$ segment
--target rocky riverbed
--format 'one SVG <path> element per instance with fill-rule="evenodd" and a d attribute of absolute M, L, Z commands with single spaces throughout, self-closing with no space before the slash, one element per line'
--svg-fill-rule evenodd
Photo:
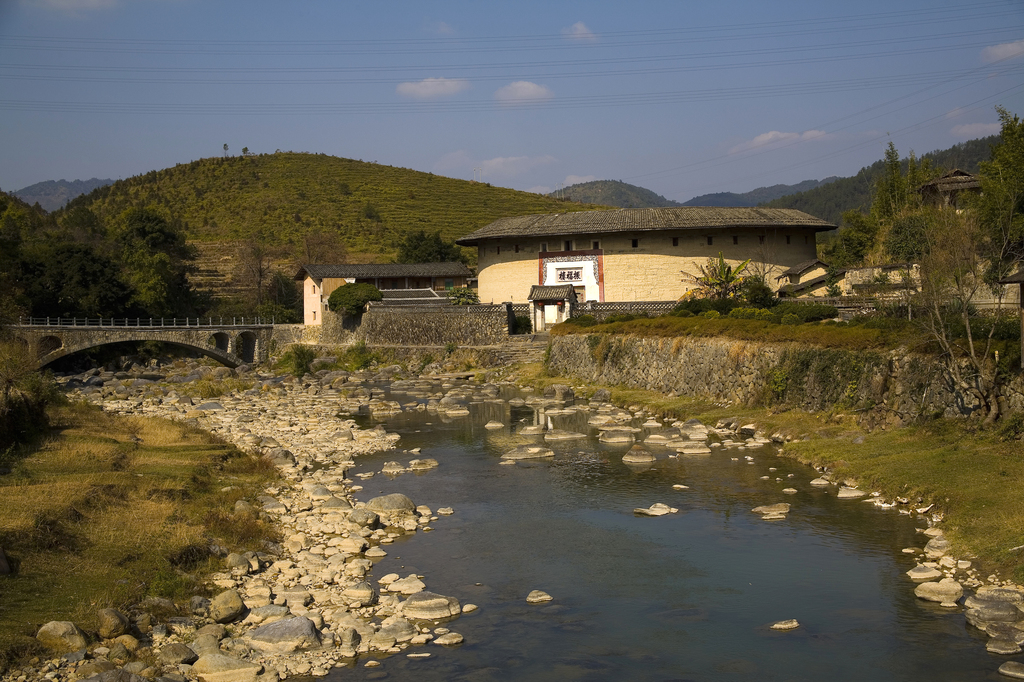
<path fill-rule="evenodd" d="M 4 680 L 134 679 L 130 675 L 167 680 L 265 680 L 326 675 L 334 666 L 375 666 L 388 656 L 429 657 L 434 646 L 459 646 L 458 619 L 477 607 L 429 590 L 429 576 L 392 573 L 375 577 L 374 567 L 398 537 L 428 532 L 458 510 L 449 507 L 427 508 L 398 493 L 368 497 L 360 484 L 370 478 L 416 471 L 438 476 L 443 463 L 400 448 L 400 438 L 379 427 L 360 429 L 352 415 L 369 413 L 380 416 L 407 410 L 438 412 L 454 418 L 467 413 L 470 402 L 504 402 L 498 383 L 468 384 L 449 377 L 406 377 L 398 366 L 361 374 L 323 370 L 300 378 L 240 372 L 253 387 L 205 401 L 190 397 L 175 386 L 205 378 L 227 378 L 232 372 L 183 362 L 177 368 L 136 368 L 120 373 L 92 372 L 62 379 L 69 393 L 120 413 L 181 419 L 217 434 L 255 456 L 268 458 L 279 468 L 282 477 L 259 498 L 246 503 L 278 524 L 285 542 L 264 552 L 223 555 L 223 571 L 210 577 L 217 595 L 211 600 L 196 596 L 187 606 L 153 600 L 126 613 L 101 614 L 112 625 L 100 631 L 101 641 L 90 646 L 74 623 L 50 623 L 40 633 L 40 640 L 75 653 L 6 674 Z M 922 546 L 903 550 L 919 559 L 906 585 L 921 599 L 964 611 L 968 623 L 989 634 L 989 652 L 1016 654 L 1024 640 L 1024 588 L 977 575 L 970 562 L 951 557 L 936 517 L 925 507 L 859 490 L 855 481 L 836 481 L 824 470 L 818 478 L 805 482 L 777 478 L 783 496 L 799 485 L 826 488 L 851 504 L 868 502 L 922 518 Z M 726 420 L 712 427 L 691 421 L 664 424 L 639 412 L 609 404 L 601 392 L 577 406 L 572 388 L 556 385 L 543 396 L 511 399 L 556 413 L 560 410 L 584 410 L 606 443 L 643 444 L 674 456 L 707 456 L 719 450 L 738 462 L 754 463 L 754 453 L 771 443 L 785 448 L 782 434 L 762 434 L 755 425 Z M 554 455 L 537 440 L 508 450 L 505 463 Z M 389 452 L 381 471 L 348 476 L 361 455 Z M 549 428 L 542 422 L 518 431 L 551 442 L 583 435 Z M 781 501 L 753 509 L 767 521 L 783 521 L 798 510 Z M 636 444 L 624 453 L 623 462 L 642 467 L 654 460 L 649 450 Z M 635 513 L 654 516 L 678 511 L 660 502 Z M 1013 677 L 1016 667 L 1008 664 L 1000 671 Z M 964 586 L 977 589 L 964 600 Z"/>

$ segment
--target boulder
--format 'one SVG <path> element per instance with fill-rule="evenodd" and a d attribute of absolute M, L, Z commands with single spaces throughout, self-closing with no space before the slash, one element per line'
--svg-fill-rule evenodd
<path fill-rule="evenodd" d="M 678 509 L 669 507 L 669 506 L 662 503 L 656 503 L 648 508 L 636 508 L 632 511 L 636 514 L 647 516 L 660 516 L 678 512 Z"/>
<path fill-rule="evenodd" d="M 129 619 L 117 610 L 112 608 L 106 608 L 98 611 L 97 615 L 98 625 L 98 633 L 102 639 L 112 639 L 126 633 L 129 627 Z"/>
<path fill-rule="evenodd" d="M 1016 661 L 1007 661 L 998 668 L 999 673 L 1005 676 L 1016 679 L 1024 679 L 1024 664 Z"/>
<path fill-rule="evenodd" d="M 554 384 L 545 388 L 543 395 L 544 398 L 565 402 L 571 402 L 575 400 L 575 395 L 572 388 L 566 385 L 558 384 Z"/>
<path fill-rule="evenodd" d="M 590 399 L 593 401 L 607 402 L 611 399 L 611 395 L 609 390 L 604 388 L 599 388 L 592 394 Z"/>
<path fill-rule="evenodd" d="M 994 601 L 974 601 L 971 606 L 966 609 L 965 616 L 969 624 L 984 630 L 987 623 L 1004 622 L 1016 622 L 1021 619 L 1022 614 L 1013 603 Z"/>
<path fill-rule="evenodd" d="M 754 513 L 763 514 L 785 514 L 790 511 L 791 505 L 787 503 L 777 503 L 775 504 L 758 506 L 750 510 Z"/>
<path fill-rule="evenodd" d="M 364 580 L 346 588 L 342 593 L 342 597 L 349 603 L 358 602 L 360 606 L 366 606 L 375 603 L 376 599 L 376 594 L 372 587 Z"/>
<path fill-rule="evenodd" d="M 548 602 L 553 600 L 553 597 L 547 593 L 541 590 L 533 590 L 528 595 L 526 599 L 527 602 L 532 604 Z"/>
<path fill-rule="evenodd" d="M 381 629 L 377 632 L 391 639 L 395 642 L 405 642 L 411 640 L 418 632 L 417 628 L 404 617 L 398 615 L 394 615 L 387 618 L 381 623 Z"/>
<path fill-rule="evenodd" d="M 86 682 L 149 682 L 146 678 L 124 669 L 110 669 L 87 678 Z M 76 672 L 81 673 L 81 668 Z"/>
<path fill-rule="evenodd" d="M 261 673 L 264 668 L 260 665 L 221 654 L 211 653 L 201 657 L 192 665 L 192 672 L 203 682 L 256 682 L 257 675 Z"/>
<path fill-rule="evenodd" d="M 462 643 L 464 639 L 460 633 L 449 632 L 439 636 L 433 640 L 433 643 L 437 645 L 448 646 L 454 646 Z"/>
<path fill-rule="evenodd" d="M 245 613 L 246 609 L 245 605 L 239 593 L 235 590 L 227 590 L 214 597 L 211 601 L 209 609 L 209 617 L 217 623 L 228 623 L 233 622 L 241 617 Z"/>
<path fill-rule="evenodd" d="M 349 521 L 363 527 L 374 529 L 379 527 L 380 521 L 378 514 L 367 508 L 360 508 L 352 511 L 348 516 Z"/>
<path fill-rule="evenodd" d="M 158 654 L 158 658 L 161 663 L 165 665 L 172 666 L 183 664 L 192 664 L 199 658 L 194 650 L 190 647 L 181 643 L 171 643 L 161 648 Z"/>
<path fill-rule="evenodd" d="M 508 460 L 538 459 L 554 457 L 554 452 L 549 448 L 538 446 L 521 445 L 502 455 L 502 458 Z"/>
<path fill-rule="evenodd" d="M 799 622 L 795 619 L 790 619 L 786 620 L 780 621 L 774 623 L 769 627 L 773 630 L 784 631 L 795 629 L 799 627 Z"/>
<path fill-rule="evenodd" d="M 400 607 L 400 612 L 408 618 L 423 620 L 432 620 L 456 616 L 461 613 L 461 606 L 457 598 L 440 595 L 426 591 L 421 591 L 410 596 Z"/>
<path fill-rule="evenodd" d="M 262 625 L 251 631 L 244 638 L 247 644 L 253 648 L 267 653 L 288 653 L 303 649 L 317 648 L 321 646 L 321 634 L 311 619 L 299 616 Z"/>
<path fill-rule="evenodd" d="M 946 605 L 953 606 L 963 595 L 963 589 L 960 583 L 954 579 L 950 578 L 946 578 L 938 582 L 925 582 L 918 585 L 915 589 L 915 595 L 919 598 L 926 600 L 940 603 Z"/>
<path fill-rule="evenodd" d="M 924 552 L 927 558 L 934 560 L 945 556 L 949 548 L 949 542 L 942 536 L 938 536 L 933 538 L 925 545 Z"/>
<path fill-rule="evenodd" d="M 377 497 L 371 499 L 366 503 L 366 507 L 372 511 L 380 513 L 381 512 L 391 514 L 403 512 L 412 513 L 415 509 L 415 505 L 410 498 L 403 494 L 399 493 L 394 493 Z"/>
<path fill-rule="evenodd" d="M 404 578 L 392 581 L 387 585 L 387 590 L 391 592 L 396 592 L 405 595 L 410 595 L 421 592 L 425 589 L 425 584 L 416 575 L 412 574 Z"/>
<path fill-rule="evenodd" d="M 42 626 L 36 634 L 36 639 L 49 649 L 60 652 L 67 651 L 75 651 L 87 647 L 87 641 L 83 631 L 70 621 L 51 621 Z"/>
<path fill-rule="evenodd" d="M 986 644 L 986 650 L 991 653 L 1006 655 L 1019 654 L 1022 650 L 1019 644 L 1012 639 L 1000 637 L 995 637 L 988 640 Z"/>
<path fill-rule="evenodd" d="M 868 494 L 864 491 L 853 488 L 842 486 L 837 494 L 838 499 L 858 499 Z"/>
<path fill-rule="evenodd" d="M 650 452 L 645 449 L 641 445 L 637 444 L 632 447 L 622 458 L 623 462 L 628 464 L 632 463 L 639 464 L 647 464 L 656 461 L 656 457 Z"/>
<path fill-rule="evenodd" d="M 906 575 L 916 582 L 920 582 L 933 581 L 940 578 L 943 576 L 942 572 L 934 568 L 922 565 L 918 565 L 906 572 Z"/>

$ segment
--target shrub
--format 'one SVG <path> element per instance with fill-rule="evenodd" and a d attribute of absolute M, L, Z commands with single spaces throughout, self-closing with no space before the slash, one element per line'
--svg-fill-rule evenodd
<path fill-rule="evenodd" d="M 702 316 L 708 319 L 716 319 L 720 317 L 720 313 L 716 310 L 709 310 L 701 314 Z"/>
<path fill-rule="evenodd" d="M 796 315 L 801 322 L 811 322 L 838 317 L 838 311 L 835 307 L 822 304 L 814 304 L 790 302 L 786 302 L 775 306 L 772 311 L 775 316 L 783 317 L 788 314 Z"/>
<path fill-rule="evenodd" d="M 369 351 L 364 341 L 358 341 L 350 346 L 339 360 L 339 364 L 345 365 L 351 370 L 357 370 L 364 369 L 370 366 L 377 358 L 375 354 Z"/>
<path fill-rule="evenodd" d="M 310 366 L 315 357 L 315 352 L 311 348 L 301 345 L 297 345 L 292 347 L 288 353 L 287 364 L 291 373 L 295 376 L 300 378 L 306 375 L 310 370 Z"/>
<path fill-rule="evenodd" d="M 519 315 L 514 318 L 513 334 L 528 334 L 532 332 L 532 326 L 531 317 L 524 315 Z"/>
<path fill-rule="evenodd" d="M 755 314 L 755 319 L 763 321 L 772 321 L 774 317 L 773 311 L 765 308 L 757 310 Z"/>
<path fill-rule="evenodd" d="M 585 328 L 595 326 L 600 322 L 592 315 L 580 315 L 566 320 L 565 323 Z"/>
<path fill-rule="evenodd" d="M 797 325 L 801 323 L 801 319 L 797 314 L 787 313 L 781 316 L 781 324 L 788 325 Z"/>
<path fill-rule="evenodd" d="M 372 284 L 347 284 L 339 287 L 332 292 L 328 300 L 329 307 L 332 311 L 341 312 L 354 317 L 360 317 L 368 301 L 378 301 L 382 300 L 381 292 Z"/>
<path fill-rule="evenodd" d="M 726 315 L 734 308 L 740 306 L 740 302 L 734 299 L 692 299 L 678 303 L 673 310 L 674 313 L 679 311 L 686 310 L 695 315 L 699 315 L 713 309 L 722 315 Z"/>
<path fill-rule="evenodd" d="M 754 308 L 769 308 L 777 304 L 779 301 L 774 291 L 764 282 L 757 278 L 749 278 L 743 282 L 741 289 L 741 295 L 743 300 L 749 305 Z"/>
<path fill-rule="evenodd" d="M 755 319 L 758 312 L 758 308 L 735 308 L 729 312 L 728 317 L 736 319 Z"/>
<path fill-rule="evenodd" d="M 446 295 L 453 305 L 475 305 L 480 303 L 478 294 L 475 290 L 468 288 L 452 288 L 446 290 Z"/>

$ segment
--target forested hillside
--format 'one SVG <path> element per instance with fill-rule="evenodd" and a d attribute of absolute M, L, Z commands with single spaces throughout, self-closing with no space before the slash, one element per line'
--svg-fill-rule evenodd
<path fill-rule="evenodd" d="M 770 201 L 762 205 L 769 207 L 797 209 L 838 225 L 845 211 L 852 210 L 866 212 L 870 208 L 872 192 L 885 171 L 885 163 L 880 160 L 870 166 L 863 168 L 853 177 L 838 179 L 816 188 Z M 979 163 L 989 158 L 991 146 L 999 142 L 1001 138 L 997 135 L 960 143 L 948 149 L 932 151 L 921 156 L 920 161 L 929 160 L 934 168 L 948 170 L 956 168 L 973 173 L 977 172 Z M 907 169 L 908 158 L 902 161 L 904 173 Z"/>
<path fill-rule="evenodd" d="M 210 242 L 249 239 L 276 246 L 300 244 L 308 234 L 337 235 L 350 252 L 385 261 L 393 257 L 403 236 L 414 231 L 438 232 L 451 241 L 504 216 L 591 209 L 596 207 L 575 205 L 538 195 L 406 169 L 319 154 L 280 152 L 272 154 L 203 159 L 119 181 L 74 200 L 67 209 L 88 208 L 102 222 L 110 221 L 128 208 L 144 206 L 155 210 L 183 229 L 190 241 Z"/>
<path fill-rule="evenodd" d="M 648 208 L 681 206 L 678 202 L 672 201 L 647 189 L 616 180 L 598 180 L 573 185 L 547 195 L 549 198 L 562 197 L 574 202 L 579 202 L 626 208 Z"/>
<path fill-rule="evenodd" d="M 792 185 L 779 184 L 771 186 L 757 188 L 745 193 L 723 192 L 701 195 L 681 204 L 685 206 L 695 206 L 752 207 L 768 201 L 798 192 L 803 192 L 836 180 L 836 177 L 831 177 L 824 180 L 808 180 Z"/>

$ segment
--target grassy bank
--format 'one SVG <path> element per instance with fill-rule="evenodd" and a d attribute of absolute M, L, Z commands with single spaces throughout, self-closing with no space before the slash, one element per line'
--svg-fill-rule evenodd
<path fill-rule="evenodd" d="M 277 475 L 274 468 L 197 429 L 168 420 L 114 416 L 84 404 L 56 408 L 50 418 L 56 428 L 46 442 L 1 456 L 0 465 L 11 472 L 0 476 L 0 544 L 17 568 L 13 576 L 0 576 L 0 663 L 37 651 L 33 634 L 39 625 L 51 620 L 71 620 L 87 631 L 95 627 L 95 612 L 102 607 L 125 607 L 151 595 L 181 599 L 203 591 L 196 578 L 213 566 L 208 548 L 213 542 L 234 550 L 257 549 L 274 534 L 272 528 L 250 513 L 233 513 L 236 500 L 251 497 Z"/>
<path fill-rule="evenodd" d="M 712 425 L 726 417 L 755 423 L 767 434 L 781 433 L 795 439 L 784 447 L 783 453 L 808 464 L 829 466 L 839 479 L 854 478 L 864 490 L 879 491 L 888 498 L 905 497 L 915 506 L 935 504 L 934 510 L 945 514 L 943 526 L 957 556 L 975 558 L 986 576 L 990 571 L 1024 584 L 1024 549 L 1015 549 L 1024 544 L 1024 500 L 1019 493 L 1024 482 L 1024 458 L 1021 454 L 1020 436 L 1024 429 L 1024 419 L 1010 418 L 998 429 L 979 431 L 971 421 L 941 419 L 894 430 L 863 431 L 854 415 L 841 412 L 808 413 L 803 411 L 722 406 L 709 401 L 667 395 L 653 391 L 607 386 L 616 405 L 641 407 L 662 416 L 683 419 L 695 418 Z M 578 385 L 578 380 L 547 376 L 542 365 L 529 365 L 520 374 L 521 381 L 540 388 L 555 383 Z"/>

